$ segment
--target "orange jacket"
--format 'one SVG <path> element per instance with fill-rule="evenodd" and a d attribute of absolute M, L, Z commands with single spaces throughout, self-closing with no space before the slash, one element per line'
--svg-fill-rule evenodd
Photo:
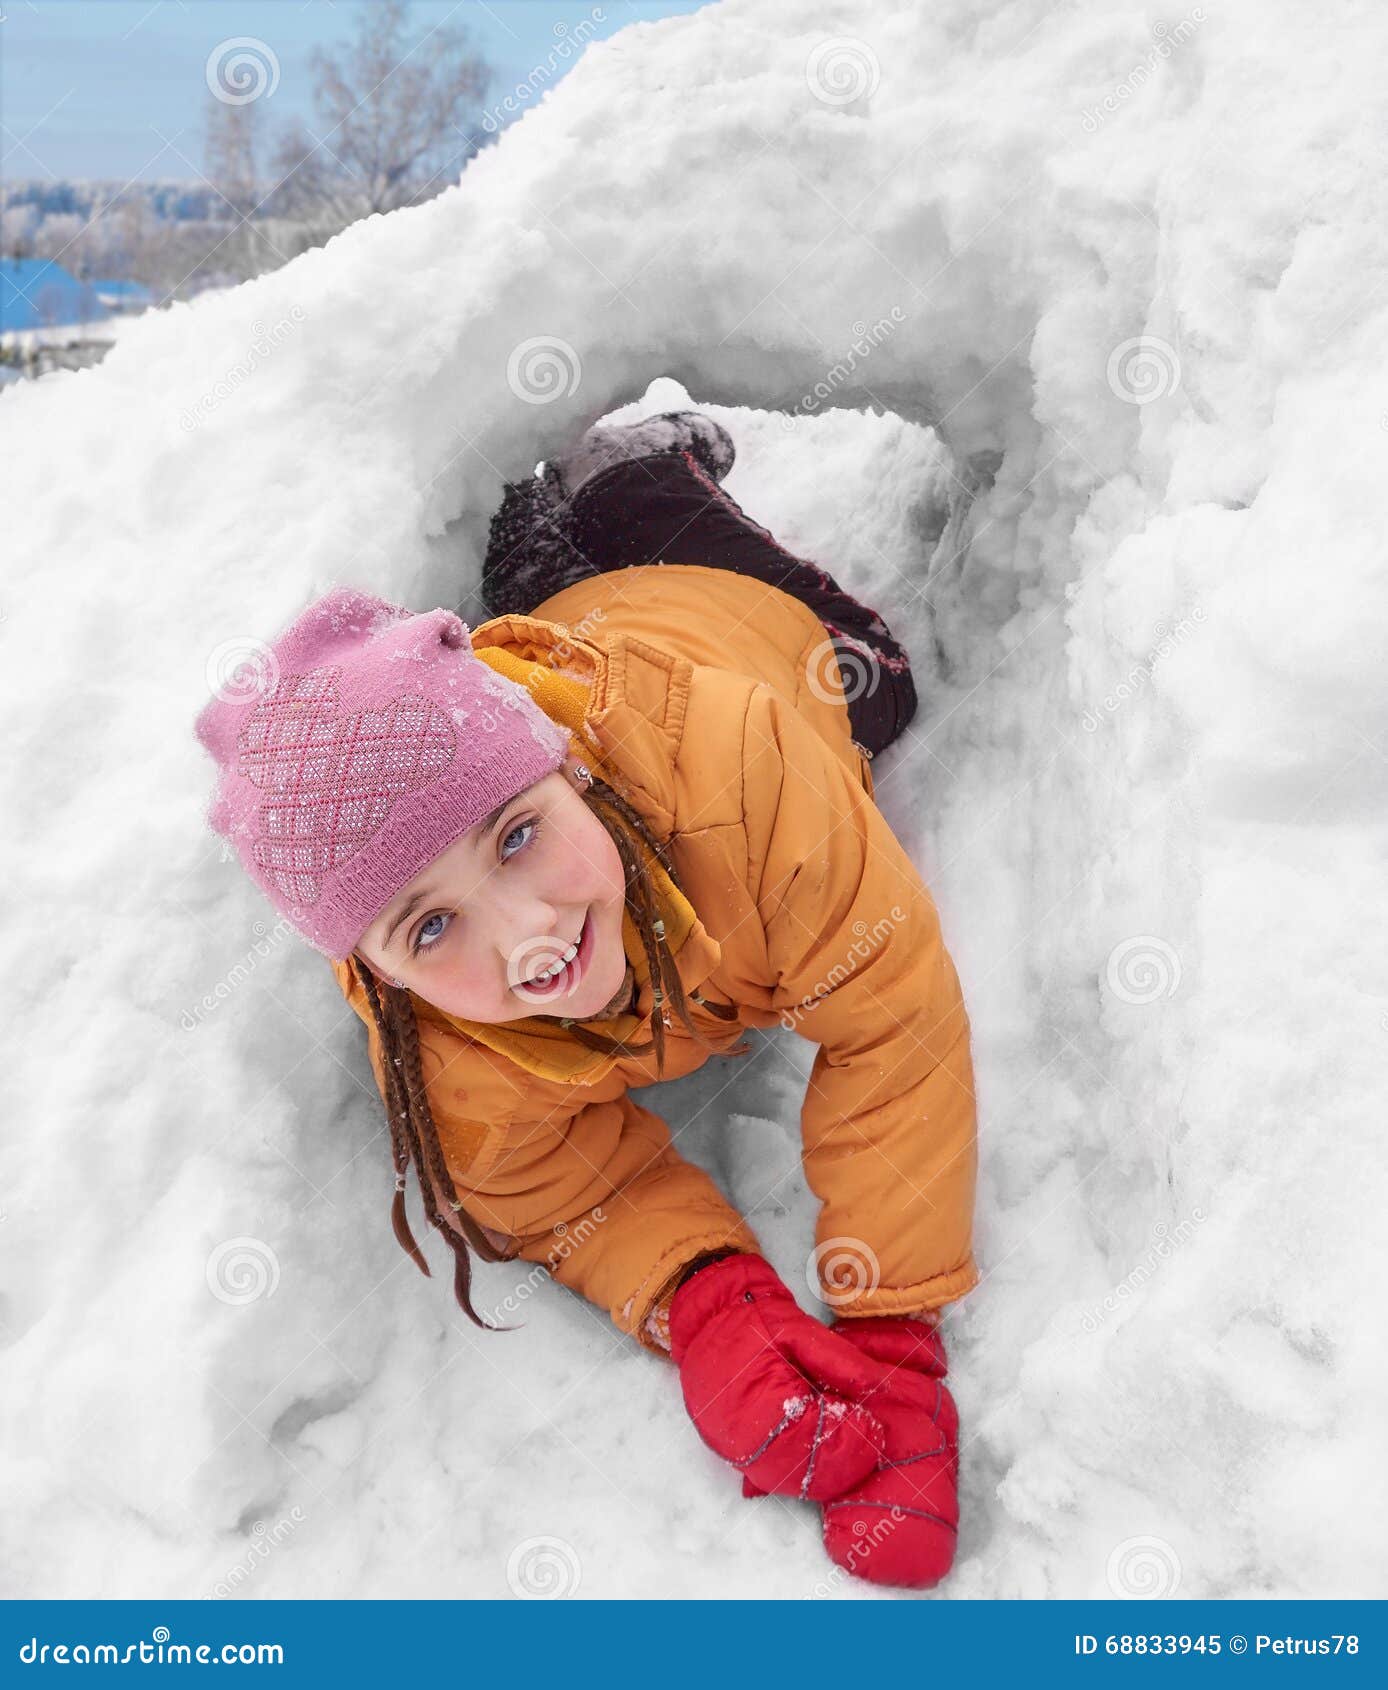
<path fill-rule="evenodd" d="M 939 1308 L 978 1283 L 971 1242 L 976 1173 L 976 1123 L 968 1019 L 931 896 L 873 800 L 870 769 L 854 745 L 842 695 L 828 697 L 810 656 L 828 637 L 811 610 L 780 590 L 723 569 L 652 564 L 584 579 L 525 615 L 495 618 L 473 631 L 473 649 L 499 666 L 538 661 L 584 689 L 576 744 L 671 846 L 687 902 L 666 929 L 686 993 L 737 1006 L 739 1022 L 721 1020 L 691 1000 L 691 1018 L 705 1037 L 726 1048 L 748 1027 L 790 1026 L 818 1046 L 801 1115 L 804 1174 L 820 1203 L 815 1237 L 825 1297 L 840 1314 L 885 1314 Z M 558 1280 L 607 1310 L 618 1327 L 655 1351 L 667 1348 L 665 1324 L 677 1274 L 699 1252 L 726 1244 L 758 1250 L 758 1239 L 705 1173 L 679 1155 L 664 1121 L 627 1092 L 655 1081 L 654 1055 L 620 1059 L 589 1050 L 538 1017 L 490 1027 L 457 1020 L 414 996 L 425 1082 L 442 1149 L 467 1213 Z M 594 1025 L 606 1034 L 646 1042 L 653 995 L 643 957 L 627 936 L 639 988 L 636 1013 Z M 707 1055 L 671 1014 L 664 1078 L 677 1078 L 702 1065 Z M 378 1086 L 383 1068 L 369 1008 L 348 964 L 332 964 L 344 995 L 366 1025 Z M 834 1257 L 847 1257 L 855 1283 L 846 1289 Z"/>

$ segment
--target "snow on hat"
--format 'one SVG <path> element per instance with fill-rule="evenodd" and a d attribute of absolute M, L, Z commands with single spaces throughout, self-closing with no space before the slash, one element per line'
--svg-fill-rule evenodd
<path fill-rule="evenodd" d="M 560 766 L 571 749 L 569 732 L 546 716 L 526 687 L 501 675 L 473 654 L 467 625 L 445 608 L 419 614 L 352 589 L 338 587 L 308 607 L 263 654 L 255 687 L 247 688 L 242 673 L 199 713 L 195 733 L 220 766 L 217 788 L 207 812 L 208 825 L 231 842 L 250 876 L 309 942 L 335 960 L 343 960 L 395 894 L 434 858 L 500 804 Z"/>

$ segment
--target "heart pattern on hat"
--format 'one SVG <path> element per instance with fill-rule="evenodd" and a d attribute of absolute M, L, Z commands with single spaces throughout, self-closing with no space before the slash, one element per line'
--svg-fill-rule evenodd
<path fill-rule="evenodd" d="M 253 846 L 253 860 L 282 894 L 299 904 L 312 905 L 321 895 L 323 877 L 337 870 L 376 834 L 400 798 L 435 779 L 452 761 L 457 740 L 446 714 L 423 696 L 396 696 L 383 708 L 340 715 L 339 668 L 329 667 L 282 677 L 255 709 L 238 736 L 239 768 L 265 796 L 258 809 L 260 833 Z"/>

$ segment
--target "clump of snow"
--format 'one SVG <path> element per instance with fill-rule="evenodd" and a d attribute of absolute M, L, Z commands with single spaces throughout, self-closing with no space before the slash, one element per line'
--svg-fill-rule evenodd
<path fill-rule="evenodd" d="M 973 1019 L 983 1137 L 976 1245 L 985 1280 L 943 1323 L 961 1419 L 963 1529 L 947 1596 L 1381 1595 L 1384 971 L 1384 494 L 1385 184 L 1377 117 L 1386 20 L 1371 4 L 1222 0 L 1182 13 L 1139 4 L 835 5 L 820 0 L 734 0 L 604 41 L 439 200 L 357 225 L 271 276 L 131 323 L 101 367 L 10 389 L 0 400 L 16 562 L 4 611 L 12 1129 L 3 1148 L 3 1557 L 10 1595 L 504 1596 L 519 1547 L 541 1536 L 581 1566 L 584 1595 L 809 1595 L 826 1569 L 814 1515 L 744 1500 L 686 1422 L 673 1370 L 533 1269 L 479 1267 L 477 1304 L 519 1332 L 480 1334 L 453 1307 L 440 1250 L 425 1281 L 390 1236 L 391 1161 L 360 1032 L 322 961 L 270 912 L 202 820 L 212 772 L 191 727 L 232 646 L 252 653 L 334 582 L 481 621 L 474 591 L 499 492 L 596 418 L 702 405 L 738 444 L 728 490 L 783 541 L 874 602 L 914 655 L 923 711 L 876 769 L 880 801 L 934 891 Z M 751 1216 L 774 1261 L 806 1302 L 813 1205 L 796 1165 L 798 1103 L 813 1051 L 783 1032 L 647 1098 Z"/>

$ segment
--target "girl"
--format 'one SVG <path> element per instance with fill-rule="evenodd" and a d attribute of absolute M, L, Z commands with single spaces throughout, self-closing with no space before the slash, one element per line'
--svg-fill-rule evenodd
<path fill-rule="evenodd" d="M 489 618 L 473 631 L 444 608 L 418 615 L 347 588 L 328 593 L 281 635 L 259 696 L 213 699 L 196 726 L 221 768 L 210 818 L 275 905 L 330 959 L 343 994 L 363 1021 L 394 1149 L 393 1230 L 421 1271 L 430 1272 L 405 1216 L 406 1173 L 414 1165 L 426 1216 L 455 1254 L 455 1297 L 472 1321 L 470 1258 L 536 1261 L 678 1369 L 686 1407 L 702 1439 L 742 1474 L 745 1494 L 792 1494 L 821 1505 L 826 1551 L 845 1570 L 880 1583 L 928 1587 L 950 1568 L 957 1526 L 957 1422 L 937 1313 L 979 1280 L 970 1245 L 977 1151 L 968 1019 L 930 896 L 875 804 L 869 760 L 903 732 L 917 708 L 908 660 L 880 618 L 750 520 L 719 485 L 734 459 L 731 438 L 707 416 L 687 412 L 585 433 L 572 452 L 506 491 L 492 527 L 481 587 Z M 739 1031 L 781 1022 L 818 1045 L 801 1117 L 804 1171 L 820 1203 L 811 1273 L 836 1317 L 830 1327 L 801 1310 L 744 1220 L 628 1090 L 746 1051 Z"/>

